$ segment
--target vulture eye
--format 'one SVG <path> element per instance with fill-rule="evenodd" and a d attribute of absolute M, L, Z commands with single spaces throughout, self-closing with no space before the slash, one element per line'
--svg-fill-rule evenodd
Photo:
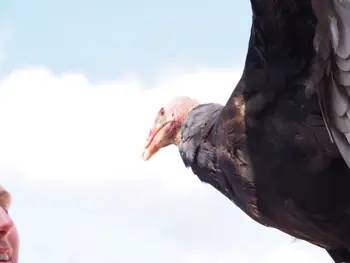
<path fill-rule="evenodd" d="M 161 108 L 159 112 L 160 117 L 161 116 L 164 116 L 165 112 L 165 109 L 163 108 Z"/>

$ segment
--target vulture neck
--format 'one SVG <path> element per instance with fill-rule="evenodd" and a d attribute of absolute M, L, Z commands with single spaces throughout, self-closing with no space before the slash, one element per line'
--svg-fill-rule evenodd
<path fill-rule="evenodd" d="M 207 104 L 201 104 L 191 110 L 187 115 L 184 120 L 177 138 L 177 145 L 181 156 L 186 167 L 190 167 L 194 170 L 194 166 L 198 165 L 202 167 L 208 165 L 208 161 L 207 157 L 214 159 L 214 156 L 208 156 L 215 152 L 214 150 L 215 140 L 216 139 L 210 138 L 213 128 L 217 121 L 223 106 L 215 103 L 211 103 Z"/>
<path fill-rule="evenodd" d="M 201 105 L 201 104 L 195 101 L 194 102 L 185 106 L 182 106 L 181 112 L 182 112 L 178 120 L 177 121 L 177 131 L 175 135 L 174 142 L 175 145 L 179 147 L 179 145 L 181 141 L 182 131 L 182 127 L 189 114 L 196 108 Z"/>

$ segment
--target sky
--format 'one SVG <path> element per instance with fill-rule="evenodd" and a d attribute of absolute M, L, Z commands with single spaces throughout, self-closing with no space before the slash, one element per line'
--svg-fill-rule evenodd
<path fill-rule="evenodd" d="M 228 0 L 190 1 L 181 0 L 173 1 L 150 0 L 145 3 L 139 0 L 121 1 L 63 0 L 50 2 L 41 0 L 5 0 L 0 3 L 0 167 L 1 183 L 12 193 L 13 201 L 10 213 L 19 230 L 21 240 L 20 263 L 88 263 L 97 262 L 116 263 L 123 262 L 177 263 L 246 262 L 267 263 L 287 262 L 332 263 L 325 251 L 302 241 L 295 242 L 293 238 L 279 231 L 258 225 L 212 187 L 203 183 L 189 170 L 185 168 L 175 146 L 163 149 L 148 162 L 142 162 L 141 155 L 144 141 L 157 111 L 175 95 L 189 95 L 203 102 L 225 103 L 241 75 L 249 34 L 251 13 L 249 1 L 240 1 L 240 5 Z"/>

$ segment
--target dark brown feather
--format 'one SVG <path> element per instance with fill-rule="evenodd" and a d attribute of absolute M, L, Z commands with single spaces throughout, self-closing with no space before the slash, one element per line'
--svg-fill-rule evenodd
<path fill-rule="evenodd" d="M 276 228 L 297 238 L 305 240 L 326 249 L 335 262 L 350 262 L 350 170 L 338 149 L 339 144 L 333 144 L 326 125 L 332 126 L 329 115 L 328 92 L 332 49 L 328 17 L 333 15 L 330 0 L 251 0 L 253 14 L 250 40 L 244 69 L 241 79 L 224 107 L 216 104 L 201 105 L 193 110 L 186 119 L 182 131 L 182 141 L 179 146 L 180 152 L 186 166 L 191 167 L 194 173 L 204 182 L 209 183 L 231 200 L 250 217 L 263 225 Z"/>
<path fill-rule="evenodd" d="M 227 177 L 240 175 L 242 183 L 251 177 L 249 191 L 242 185 L 236 187 L 235 192 L 243 191 L 241 198 L 246 199 L 249 195 L 256 200 L 257 216 L 252 214 L 247 206 L 246 210 L 247 214 L 267 225 L 274 227 L 294 236 L 333 251 L 342 251 L 350 249 L 350 195 L 347 190 L 350 183 L 350 173 L 336 146 L 331 141 L 326 128 L 319 102 L 319 97 L 314 93 L 306 91 L 307 85 L 318 82 L 322 78 L 327 57 L 327 44 L 324 40 L 319 43 L 321 58 L 317 57 L 313 44 L 317 22 L 311 1 L 283 0 L 251 0 L 253 11 L 253 23 L 244 72 L 238 88 L 233 93 L 220 115 L 217 140 L 218 155 L 217 160 L 220 169 Z M 247 160 L 246 166 L 250 166 L 249 175 L 237 172 L 237 158 L 233 155 L 239 148 Z M 245 111 L 243 119 L 237 101 L 243 98 Z M 350 253 L 341 259 L 350 262 Z"/>

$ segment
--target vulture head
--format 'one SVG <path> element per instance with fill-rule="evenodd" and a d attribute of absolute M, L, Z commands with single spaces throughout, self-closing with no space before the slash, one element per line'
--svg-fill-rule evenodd
<path fill-rule="evenodd" d="M 181 129 L 182 125 L 188 114 L 191 110 L 200 104 L 197 100 L 187 97 L 175 97 L 165 106 L 160 108 L 155 118 L 154 122 L 147 138 L 143 152 L 142 157 L 145 161 L 149 159 L 162 148 L 163 148 L 172 144 L 178 145 L 181 137 Z"/>

